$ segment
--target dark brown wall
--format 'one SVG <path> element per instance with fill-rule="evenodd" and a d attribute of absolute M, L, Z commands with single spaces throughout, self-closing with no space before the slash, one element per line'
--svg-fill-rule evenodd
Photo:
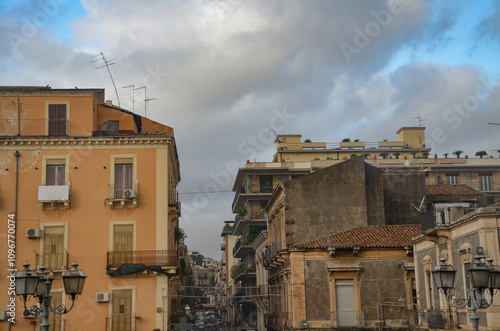
<path fill-rule="evenodd" d="M 420 224 L 420 214 L 413 208 L 412 204 L 418 207 L 425 194 L 425 178 L 423 174 L 385 174 L 382 170 L 365 163 L 363 157 L 357 157 L 341 163 L 283 183 L 285 191 L 285 230 L 287 238 L 287 246 L 307 242 L 361 226 L 371 225 Z"/>
<path fill-rule="evenodd" d="M 362 158 L 355 158 L 302 177 L 283 182 L 285 190 L 285 230 L 287 234 L 287 245 L 302 243 L 367 224 L 367 205 L 365 175 L 365 164 Z"/>
<path fill-rule="evenodd" d="M 397 173 L 386 173 L 384 176 L 384 194 L 385 224 L 389 225 L 402 224 L 420 224 L 420 213 L 412 206 L 413 204 L 417 209 L 426 193 L 425 188 L 425 175 L 421 173 L 407 173 L 403 174 Z"/>

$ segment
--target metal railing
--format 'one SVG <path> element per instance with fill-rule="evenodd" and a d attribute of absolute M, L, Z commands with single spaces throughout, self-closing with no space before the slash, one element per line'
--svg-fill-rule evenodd
<path fill-rule="evenodd" d="M 178 266 L 179 262 L 178 256 L 178 252 L 175 250 L 146 250 L 142 251 L 123 251 L 107 252 L 107 266 L 112 268 L 116 268 L 124 264 L 143 264 L 149 266 L 157 265 L 160 266 Z"/>
<path fill-rule="evenodd" d="M 135 324 L 135 320 L 140 318 L 132 314 L 112 314 L 111 316 L 106 318 L 106 331 L 136 331 Z"/>
<path fill-rule="evenodd" d="M 264 257 L 264 262 L 266 263 L 270 261 L 276 254 L 277 250 L 277 242 L 273 242 L 266 250 L 263 257 Z"/>
<path fill-rule="evenodd" d="M 118 188 L 113 184 L 109 184 L 108 189 L 108 199 L 111 200 L 138 200 L 139 194 L 139 185 L 138 180 L 137 180 L 133 183 L 131 188 Z"/>
<path fill-rule="evenodd" d="M 6 119 L 8 120 L 0 120 L 0 136 L 70 136 L 70 123 L 68 119 L 28 119 L 12 120 Z"/>
<path fill-rule="evenodd" d="M 65 250 L 65 252 L 57 253 L 45 253 L 41 255 L 41 265 L 44 265 L 48 271 L 57 270 L 62 270 L 68 266 L 68 254 Z"/>

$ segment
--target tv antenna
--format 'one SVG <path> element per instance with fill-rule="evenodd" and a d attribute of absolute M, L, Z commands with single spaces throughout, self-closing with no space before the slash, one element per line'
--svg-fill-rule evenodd
<path fill-rule="evenodd" d="M 490 125 L 500 125 L 500 123 L 487 123 Z"/>
<path fill-rule="evenodd" d="M 419 113 L 418 116 L 414 118 L 411 119 L 418 119 L 419 125 L 417 126 L 421 127 L 423 122 L 427 120 L 428 119 L 422 119 L 420 115 Z"/>
<path fill-rule="evenodd" d="M 147 104 L 148 102 L 153 100 L 157 100 L 157 98 L 147 98 L 147 92 L 146 86 L 142 86 L 142 87 L 135 88 L 134 90 L 144 89 L 145 93 L 144 98 L 145 105 L 144 103 L 145 109 L 145 113 L 144 117 L 147 117 Z"/>
<path fill-rule="evenodd" d="M 121 88 L 132 88 L 132 95 L 133 93 L 132 98 L 133 96 L 132 112 L 135 113 L 135 85 L 127 85 L 129 86 L 125 86 Z"/>
<path fill-rule="evenodd" d="M 99 69 L 105 67 L 106 67 L 112 81 L 115 91 L 117 99 L 118 105 L 119 106 L 121 107 L 117 90 L 114 80 L 110 71 L 109 66 L 113 65 L 117 62 L 111 62 L 116 60 L 116 58 L 113 59 L 108 61 L 102 52 L 99 52 L 101 53 L 91 57 L 93 58 L 100 57 L 90 62 L 91 63 L 99 61 L 104 61 L 105 65 L 101 66 L 94 69 Z"/>

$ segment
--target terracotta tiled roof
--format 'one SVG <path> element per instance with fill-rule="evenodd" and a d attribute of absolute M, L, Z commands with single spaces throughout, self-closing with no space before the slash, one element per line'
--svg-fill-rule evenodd
<path fill-rule="evenodd" d="M 450 196 L 455 195 L 459 196 L 470 195 L 482 195 L 482 193 L 466 185 L 460 184 L 458 185 L 426 185 L 426 194 L 433 196 Z"/>
<path fill-rule="evenodd" d="M 387 225 L 385 226 L 368 226 L 360 227 L 307 243 L 296 245 L 295 248 L 312 249 L 325 249 L 330 247 L 339 248 L 352 248 L 356 247 L 363 248 L 393 248 L 402 247 L 410 245 L 412 238 L 421 234 L 421 225 Z"/>

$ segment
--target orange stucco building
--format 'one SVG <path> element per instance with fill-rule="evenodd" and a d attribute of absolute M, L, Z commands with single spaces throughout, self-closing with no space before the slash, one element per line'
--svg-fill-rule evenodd
<path fill-rule="evenodd" d="M 10 228 L 15 227 L 15 269 L 21 270 L 25 260 L 31 264 L 31 269 L 44 264 L 54 279 L 51 292 L 53 306 L 61 303 L 70 306 L 72 301 L 65 296 L 61 278 L 63 271 L 76 261 L 87 276 L 83 294 L 78 298 L 72 311 L 60 317 L 51 313 L 51 330 L 167 330 L 169 318 L 178 308 L 175 293 L 175 278 L 178 272 L 177 233 L 180 206 L 175 189 L 180 180 L 179 164 L 173 129 L 105 102 L 104 89 L 53 89 L 49 87 L 0 87 L 0 311 L 5 311 L 10 300 L 8 275 L 10 271 L 8 249 Z M 15 330 L 39 330 L 40 317 L 23 316 L 23 303 L 16 297 L 15 318 Z M 0 330 L 7 330 L 12 316 L 8 310 L 4 320 L 0 320 Z M 13 221 L 9 226 L 9 215 L 14 215 Z M 32 297 L 29 306 L 37 303 Z"/>

